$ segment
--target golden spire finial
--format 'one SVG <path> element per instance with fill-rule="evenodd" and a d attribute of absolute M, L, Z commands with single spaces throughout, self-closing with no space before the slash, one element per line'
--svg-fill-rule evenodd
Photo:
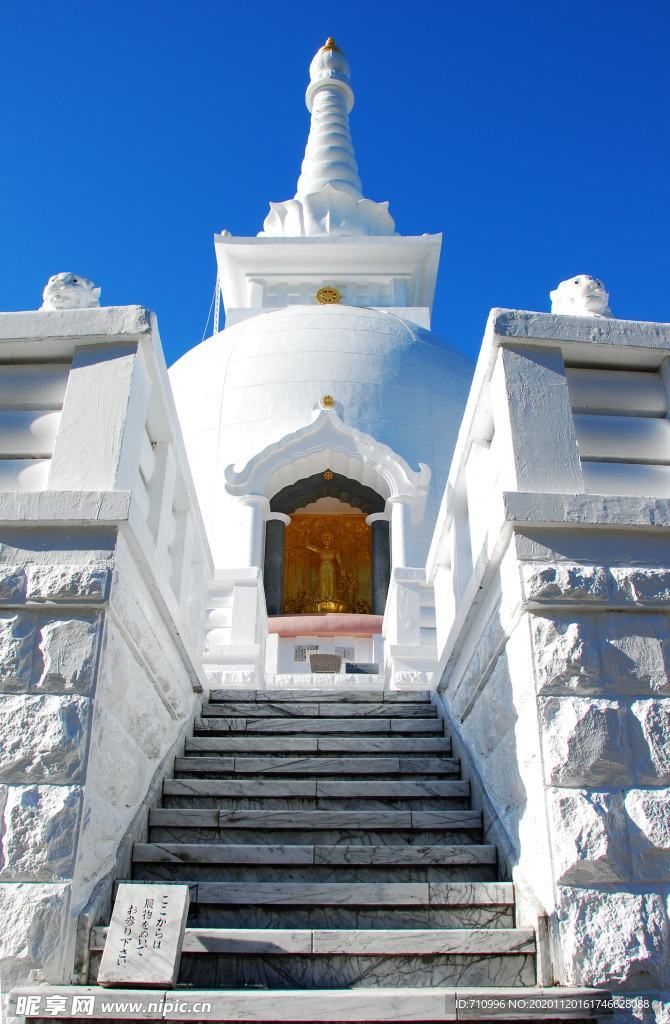
<path fill-rule="evenodd" d="M 323 51 L 334 51 L 339 53 L 343 52 L 337 45 L 333 37 L 329 36 L 326 41 L 322 48 Z"/>

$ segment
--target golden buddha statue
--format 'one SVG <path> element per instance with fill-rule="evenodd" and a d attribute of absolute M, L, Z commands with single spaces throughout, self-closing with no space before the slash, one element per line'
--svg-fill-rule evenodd
<path fill-rule="evenodd" d="M 340 570 L 339 553 L 333 546 L 333 535 L 328 532 L 324 532 L 321 537 L 321 546 L 306 542 L 305 547 L 319 556 L 317 606 L 320 611 L 340 611 L 340 603 L 337 599 L 337 591 L 338 575 Z"/>

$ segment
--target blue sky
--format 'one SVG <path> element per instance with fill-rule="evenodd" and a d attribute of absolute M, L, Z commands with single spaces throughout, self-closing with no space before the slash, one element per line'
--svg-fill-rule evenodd
<path fill-rule="evenodd" d="M 532 2 L 387 3 L 341 0 L 336 4 L 127 1 L 51 4 L 28 2 L 4 10 L 0 61 L 3 158 L 0 162 L 2 237 L 0 309 L 37 308 L 48 275 L 70 269 L 101 284 L 103 304 L 139 303 L 156 309 L 168 363 L 201 339 L 214 285 L 213 232 L 225 227 L 237 235 L 254 235 L 261 227 L 269 202 L 293 195 L 309 127 L 303 98 L 309 59 L 330 33 L 350 57 L 356 98 L 351 129 L 366 196 L 390 201 L 397 228 L 403 235 L 442 231 L 445 237 L 433 326 L 449 343 L 475 356 L 490 306 L 549 309 L 548 291 L 562 278 L 588 272 L 605 279 L 615 316 L 670 321 L 668 89 L 670 8 L 666 0 L 562 3 Z"/>

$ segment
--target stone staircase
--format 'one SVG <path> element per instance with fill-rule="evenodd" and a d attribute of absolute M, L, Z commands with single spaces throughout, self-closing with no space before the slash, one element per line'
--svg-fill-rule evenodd
<path fill-rule="evenodd" d="M 497 878 L 496 848 L 482 842 L 480 812 L 469 808 L 469 789 L 427 692 L 388 692 L 378 688 L 356 690 L 326 689 L 214 690 L 163 791 L 162 805 L 150 812 L 148 842 L 134 846 L 133 879 L 189 882 L 192 902 L 177 986 L 212 1001 L 214 1009 L 202 1019 L 234 1021 L 437 1021 L 466 1019 L 456 1008 L 456 996 L 537 995 L 534 932 L 515 926 L 513 885 Z M 101 926 L 92 931 L 90 982 L 93 986 L 107 930 Z M 501 1014 L 493 1009 L 466 1013 L 467 1020 L 486 1020 Z M 560 1014 L 538 1011 L 520 1013 L 524 1020 L 557 1018 Z M 559 1016 L 584 1021 L 596 1015 L 584 1009 Z"/>
<path fill-rule="evenodd" d="M 195 882 L 180 982 L 201 988 L 268 989 L 334 989 L 396 985 L 426 987 L 453 985 L 534 985 L 534 933 L 513 928 L 513 886 L 497 881 L 495 848 L 480 844 L 481 814 L 469 809 L 469 785 L 459 779 L 459 765 L 450 755 L 450 743 L 426 693 L 287 691 L 277 693 L 215 691 L 175 767 L 175 778 L 165 781 L 162 806 L 150 813 L 149 843 L 134 847 L 133 879 Z M 94 934 L 96 952 L 104 943 L 104 929 Z"/>

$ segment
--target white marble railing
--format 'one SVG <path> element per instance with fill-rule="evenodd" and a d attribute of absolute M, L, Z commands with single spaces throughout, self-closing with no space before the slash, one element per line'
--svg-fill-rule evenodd
<path fill-rule="evenodd" d="M 216 571 L 208 591 L 204 662 L 206 675 L 210 686 L 224 688 L 237 685 L 261 687 L 263 682 L 263 669 L 268 620 L 261 570 L 257 567 Z"/>
<path fill-rule="evenodd" d="M 670 429 L 668 391 L 670 348 L 670 328 L 666 325 L 494 310 L 490 316 L 427 562 L 427 579 L 435 585 L 438 641 L 443 667 L 447 649 L 452 649 L 465 611 L 476 599 L 490 562 L 500 555 L 501 531 L 508 520 L 507 494 L 637 495 L 670 496 Z"/>
<path fill-rule="evenodd" d="M 2 855 L 0 866 L 0 905 L 3 917 L 15 923 L 0 934 L 0 970 L 5 990 L 33 979 L 52 983 L 82 980 L 88 927 L 108 911 L 113 881 L 128 874 L 132 842 L 146 836 L 147 810 L 191 727 L 203 685 L 202 648 L 211 559 L 184 451 L 153 314 L 138 307 L 0 314 L 0 768 Z"/>
<path fill-rule="evenodd" d="M 485 841 L 495 842 L 503 854 L 501 862 L 517 884 L 517 923 L 537 927 L 542 983 L 609 986 L 628 997 L 652 998 L 663 987 L 667 910 L 662 909 L 670 831 L 667 807 L 670 766 L 664 754 L 670 740 L 670 672 L 661 650 L 670 629 L 670 507 L 667 490 L 670 449 L 666 388 L 670 325 L 495 310 L 491 314 L 428 559 L 426 578 L 435 588 L 437 641 L 436 706 L 447 719 L 476 803 L 483 811 Z"/>
<path fill-rule="evenodd" d="M 211 570 L 211 559 L 168 382 L 155 319 L 139 307 L 112 308 L 0 315 L 0 492 L 126 491 L 130 496 L 129 519 L 140 553 L 146 562 L 193 659 L 201 658 L 207 585 Z"/>

